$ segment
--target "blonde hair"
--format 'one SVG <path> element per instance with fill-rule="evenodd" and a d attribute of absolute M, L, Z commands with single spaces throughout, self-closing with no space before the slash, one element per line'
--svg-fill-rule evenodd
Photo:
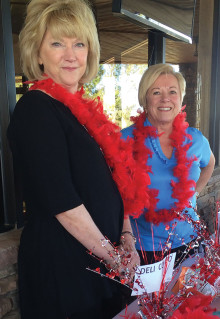
<path fill-rule="evenodd" d="M 172 66 L 168 64 L 164 64 L 162 63 L 160 64 L 156 64 L 149 67 L 144 73 L 141 79 L 139 86 L 138 94 L 139 104 L 144 107 L 146 106 L 146 98 L 147 92 L 148 90 L 151 86 L 157 79 L 160 75 L 165 74 L 170 74 L 176 77 L 177 80 L 179 85 L 180 91 L 181 97 L 180 95 L 181 100 L 181 104 L 182 103 L 185 93 L 186 83 L 184 78 L 180 72 L 176 72 Z"/>
<path fill-rule="evenodd" d="M 27 7 L 27 14 L 24 26 L 20 34 L 20 44 L 21 60 L 24 73 L 30 80 L 39 80 L 43 78 L 43 70 L 38 61 L 39 50 L 46 31 L 48 28 L 54 37 L 75 37 L 83 41 L 85 41 L 88 47 L 87 67 L 85 73 L 81 79 L 80 84 L 88 82 L 96 76 L 98 71 L 100 54 L 100 48 L 96 26 L 94 15 L 87 0 L 32 0 Z"/>

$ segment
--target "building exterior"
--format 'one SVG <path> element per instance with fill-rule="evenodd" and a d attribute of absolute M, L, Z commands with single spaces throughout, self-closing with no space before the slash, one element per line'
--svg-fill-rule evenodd
<path fill-rule="evenodd" d="M 214 232 L 216 204 L 220 199 L 220 111 L 219 103 L 220 99 L 220 7 L 219 0 L 197 0 L 197 8 L 196 33 L 192 47 L 185 47 L 181 43 L 172 44 L 168 38 L 165 48 L 164 37 L 158 39 L 147 37 L 146 33 L 140 31 L 140 27 L 133 27 L 140 36 L 139 47 L 126 21 L 120 20 L 120 29 L 116 30 L 115 23 L 111 23 L 112 28 L 103 24 L 103 18 L 111 6 L 111 0 L 93 0 L 100 36 L 100 40 L 103 52 L 108 49 L 104 40 L 107 33 L 113 35 L 114 39 L 122 35 L 127 37 L 127 47 L 130 40 L 130 45 L 127 49 L 118 47 L 112 42 L 115 51 L 112 58 L 103 55 L 101 63 L 110 63 L 115 62 L 120 63 L 137 63 L 138 50 L 149 47 L 152 41 L 159 41 L 159 49 L 155 62 L 165 61 L 179 64 L 180 69 L 187 81 L 187 91 L 185 104 L 190 105 L 190 112 L 188 112 L 188 119 L 191 126 L 198 127 L 209 140 L 216 159 L 216 168 L 210 181 L 198 200 L 198 209 L 211 232 Z M 20 197 L 19 181 L 14 175 L 12 159 L 7 140 L 6 132 L 10 117 L 16 102 L 16 96 L 15 75 L 22 75 L 17 64 L 19 60 L 17 50 L 17 35 L 13 27 L 12 16 L 15 22 L 16 14 L 11 15 L 11 9 L 15 1 L 5 0 L 0 0 L 0 102 L 0 233 L 0 280 L 0 318 L 19 318 L 18 304 L 16 298 L 17 291 L 16 282 L 16 259 L 20 233 L 16 226 L 23 223 L 17 219 L 16 211 L 23 209 Z M 186 61 L 183 55 L 187 53 L 188 48 L 196 52 L 191 61 Z M 25 92 L 25 87 L 17 88 L 17 93 Z M 148 56 L 146 58 L 139 63 L 149 63 Z M 20 0 L 23 6 L 28 2 L 24 0 Z M 177 53 L 179 46 L 182 57 Z M 143 57 L 142 51 L 139 57 Z M 136 50 L 132 58 L 133 51 Z"/>

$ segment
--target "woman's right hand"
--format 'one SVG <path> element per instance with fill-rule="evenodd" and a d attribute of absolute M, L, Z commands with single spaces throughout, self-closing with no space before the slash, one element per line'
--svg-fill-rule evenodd
<path fill-rule="evenodd" d="M 129 244 L 125 250 L 121 244 L 117 249 L 113 247 L 111 243 L 107 240 L 105 238 L 95 224 L 90 215 L 83 204 L 73 209 L 56 215 L 57 220 L 61 223 L 63 227 L 83 245 L 84 245 L 87 250 L 96 256 L 105 263 L 106 267 L 110 272 L 114 271 L 120 279 L 128 283 L 132 282 L 135 272 L 136 265 L 139 265 L 139 258 L 133 243 L 132 249 L 130 251 Z"/>

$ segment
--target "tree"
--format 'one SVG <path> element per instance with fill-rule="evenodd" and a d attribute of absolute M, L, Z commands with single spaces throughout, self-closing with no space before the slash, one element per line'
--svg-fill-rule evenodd
<path fill-rule="evenodd" d="M 126 93 L 126 97 L 129 96 L 129 92 L 133 92 L 132 94 L 136 96 L 136 100 L 135 104 L 133 100 L 128 98 L 126 102 L 124 100 L 124 96 L 122 96 L 123 100 L 122 107 L 122 120 L 121 127 L 123 128 L 129 126 L 133 123 L 130 119 L 131 115 L 134 116 L 138 115 L 136 111 L 141 108 L 140 107 L 137 100 L 139 83 L 141 77 L 144 72 L 147 68 L 147 64 L 143 64 L 139 65 L 135 64 L 124 64 L 123 67 L 123 82 L 125 83 Z"/>
<path fill-rule="evenodd" d="M 120 64 L 115 64 L 114 67 L 115 84 L 115 122 L 120 126 L 121 126 L 122 118 L 122 109 L 121 92 L 121 87 L 120 78 L 122 69 L 122 65 Z"/>
<path fill-rule="evenodd" d="M 104 86 L 101 82 L 104 74 L 105 74 L 105 70 L 103 64 L 100 64 L 97 76 L 90 82 L 83 85 L 86 95 L 91 98 L 95 98 L 99 96 L 103 101 L 104 91 Z"/>
<path fill-rule="evenodd" d="M 141 76 L 148 66 L 145 64 L 141 65 L 127 64 L 107 64 L 105 65 L 100 65 L 97 77 L 92 81 L 84 86 L 84 88 L 88 97 L 94 98 L 98 96 L 103 100 L 104 110 L 108 115 L 110 119 L 121 127 L 125 127 L 131 125 L 132 123 L 130 120 L 131 115 L 136 115 L 136 111 L 139 107 L 137 99 L 139 81 Z M 109 88 L 108 83 L 112 83 Z M 110 91 L 107 90 L 110 88 Z"/>

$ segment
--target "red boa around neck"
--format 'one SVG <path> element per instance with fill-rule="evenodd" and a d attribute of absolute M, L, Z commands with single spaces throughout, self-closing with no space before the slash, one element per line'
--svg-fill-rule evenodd
<path fill-rule="evenodd" d="M 175 218 L 182 219 L 176 212 L 190 206 L 189 200 L 193 195 L 195 191 L 191 189 L 196 185 L 194 181 L 188 179 L 190 167 L 196 158 L 188 159 L 186 153 L 192 143 L 182 146 L 186 136 L 191 139 L 191 136 L 186 134 L 186 129 L 189 124 L 185 121 L 186 113 L 181 112 L 175 119 L 173 125 L 173 130 L 171 136 L 172 144 L 175 149 L 175 156 L 177 160 L 177 164 L 174 170 L 174 176 L 178 178 L 178 182 L 171 181 L 173 192 L 172 197 L 178 200 L 172 210 L 165 209 L 156 211 L 158 191 L 147 187 L 151 183 L 149 175 L 151 168 L 146 164 L 151 152 L 144 144 L 145 139 L 149 136 L 156 138 L 158 135 L 156 129 L 150 126 L 144 126 L 144 122 L 146 117 L 144 112 L 135 120 L 134 139 L 129 138 L 126 141 L 121 138 L 120 127 L 108 120 L 107 116 L 103 113 L 103 105 L 100 100 L 91 100 L 84 97 L 84 90 L 82 89 L 74 94 L 71 93 L 51 79 L 44 79 L 46 80 L 37 81 L 31 86 L 30 90 L 41 90 L 67 106 L 80 123 L 85 126 L 91 136 L 96 140 L 104 154 L 105 159 L 111 170 L 113 179 L 116 183 L 123 200 L 125 213 L 126 218 L 129 215 L 138 218 L 147 207 L 146 220 L 157 224 L 170 222 Z"/>
<path fill-rule="evenodd" d="M 141 165 L 133 158 L 133 147 L 134 141 L 130 139 L 126 141 L 121 138 L 120 127 L 109 121 L 103 110 L 103 104 L 98 100 L 92 100 L 83 98 L 84 90 L 82 89 L 74 94 L 71 93 L 61 86 L 52 81 L 52 79 L 44 79 L 46 80 L 37 81 L 31 86 L 30 90 L 40 90 L 46 93 L 62 103 L 69 108 L 72 113 L 83 126 L 85 126 L 89 133 L 99 145 L 104 155 L 105 159 L 111 170 L 113 178 L 117 186 L 123 200 L 125 216 L 131 215 L 137 218 L 142 214 L 145 207 L 149 207 L 149 199 L 148 190 L 145 185 L 149 177 L 146 171 L 145 166 L 146 161 L 144 159 Z"/>
<path fill-rule="evenodd" d="M 189 125 L 186 121 L 186 112 L 180 112 L 173 121 L 173 129 L 171 135 L 169 136 L 172 142 L 172 146 L 174 147 L 175 156 L 177 163 L 173 170 L 173 175 L 178 178 L 178 183 L 171 180 L 172 192 L 172 197 L 178 200 L 171 209 L 163 209 L 157 210 L 156 208 L 158 200 L 157 198 L 159 191 L 156 189 L 148 189 L 150 200 L 148 210 L 145 215 L 146 220 L 155 224 L 170 222 L 175 218 L 182 219 L 180 212 L 184 209 L 191 206 L 189 201 L 195 192 L 195 180 L 189 180 L 189 172 L 193 162 L 198 159 L 195 156 L 191 158 L 187 158 L 187 151 L 192 144 L 191 142 L 184 145 L 185 138 L 192 140 L 192 136 L 186 133 L 186 130 Z M 135 127 L 133 131 L 134 141 L 135 139 L 134 150 L 134 157 L 139 162 L 144 154 L 145 158 L 151 156 L 151 152 L 144 144 L 146 138 L 151 135 L 152 137 L 152 130 L 156 129 L 151 126 L 144 126 L 146 117 L 143 113 L 138 118 L 134 119 L 135 123 Z M 147 165 L 147 160 L 145 164 L 147 172 L 151 172 L 151 167 Z M 147 185 L 150 185 L 150 180 L 148 176 Z"/>

